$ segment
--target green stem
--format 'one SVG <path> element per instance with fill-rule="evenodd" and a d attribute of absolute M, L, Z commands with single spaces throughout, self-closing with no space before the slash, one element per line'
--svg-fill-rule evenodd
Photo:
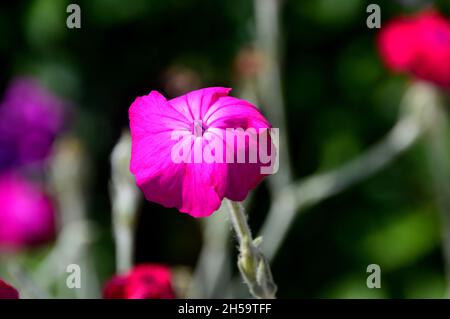
<path fill-rule="evenodd" d="M 245 282 L 248 286 L 251 294 L 258 299 L 271 299 L 275 298 L 277 288 L 274 282 L 268 262 L 258 247 L 261 242 L 261 237 L 253 240 L 250 229 L 247 222 L 247 218 L 245 214 L 244 209 L 241 203 L 227 200 L 232 224 L 237 236 L 239 244 L 238 268 Z"/>

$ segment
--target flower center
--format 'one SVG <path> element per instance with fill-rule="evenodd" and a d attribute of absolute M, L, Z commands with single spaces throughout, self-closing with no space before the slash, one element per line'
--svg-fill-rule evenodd
<path fill-rule="evenodd" d="M 195 137 L 199 137 L 203 136 L 203 134 L 206 128 L 204 126 L 202 122 L 202 120 L 194 120 L 193 127 L 193 133 Z"/>

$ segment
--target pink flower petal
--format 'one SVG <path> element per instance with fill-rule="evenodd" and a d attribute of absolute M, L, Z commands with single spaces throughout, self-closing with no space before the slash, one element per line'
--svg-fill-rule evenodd
<path fill-rule="evenodd" d="M 186 166 L 186 170 L 183 182 L 183 205 L 178 209 L 182 212 L 188 213 L 192 216 L 197 217 L 206 217 L 210 215 L 219 208 L 224 197 L 227 184 L 227 167 L 226 163 L 214 163 L 210 164 L 204 163 L 193 163 Z"/>
<path fill-rule="evenodd" d="M 129 112 L 132 141 L 132 145 L 130 169 L 135 176 L 137 185 L 142 189 L 147 199 L 151 201 L 157 202 L 167 207 L 177 207 L 181 206 L 182 195 L 181 182 L 184 176 L 185 164 L 177 164 L 172 161 L 171 152 L 177 141 L 172 139 L 172 135 L 174 131 L 189 131 L 190 127 L 183 115 L 174 109 L 163 96 L 154 91 L 147 96 L 137 98 L 130 108 Z"/>
<path fill-rule="evenodd" d="M 228 96 L 221 98 L 209 108 L 204 117 L 204 121 L 207 126 L 226 129 L 227 128 L 241 128 L 246 129 L 251 127 L 256 129 L 263 128 L 269 128 L 271 127 L 270 123 L 266 120 L 257 107 L 243 100 Z"/>

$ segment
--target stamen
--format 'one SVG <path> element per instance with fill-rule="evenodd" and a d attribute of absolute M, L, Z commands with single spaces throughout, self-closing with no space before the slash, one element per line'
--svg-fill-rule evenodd
<path fill-rule="evenodd" d="M 194 120 L 194 124 L 193 131 L 195 137 L 201 137 L 203 134 L 203 129 L 202 120 Z"/>

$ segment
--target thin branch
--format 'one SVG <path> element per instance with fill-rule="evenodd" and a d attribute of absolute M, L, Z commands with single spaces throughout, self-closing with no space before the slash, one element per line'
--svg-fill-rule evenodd
<path fill-rule="evenodd" d="M 282 90 L 281 79 L 280 44 L 279 42 L 281 38 L 279 18 L 280 14 L 281 0 L 254 0 L 254 6 L 256 30 L 256 46 L 262 53 L 264 57 L 264 65 L 256 80 L 257 84 L 257 89 L 258 103 L 267 115 L 273 126 L 279 129 L 279 171 L 274 175 L 269 178 L 269 185 L 272 193 L 276 194 L 281 188 L 289 183 L 292 179 L 292 175 L 289 157 L 289 148 L 287 138 L 286 120 Z"/>
<path fill-rule="evenodd" d="M 269 260 L 273 259 L 295 217 L 307 208 L 342 191 L 376 173 L 391 163 L 402 153 L 412 146 L 421 135 L 424 129 L 420 116 L 425 102 L 417 106 L 411 106 L 409 101 L 414 99 L 413 88 L 405 96 L 404 108 L 405 112 L 394 127 L 383 140 L 374 146 L 365 153 L 341 167 L 331 171 L 310 177 L 285 187 L 274 200 L 269 211 L 268 216 L 261 230 L 261 235 L 264 240 L 262 248 Z"/>

